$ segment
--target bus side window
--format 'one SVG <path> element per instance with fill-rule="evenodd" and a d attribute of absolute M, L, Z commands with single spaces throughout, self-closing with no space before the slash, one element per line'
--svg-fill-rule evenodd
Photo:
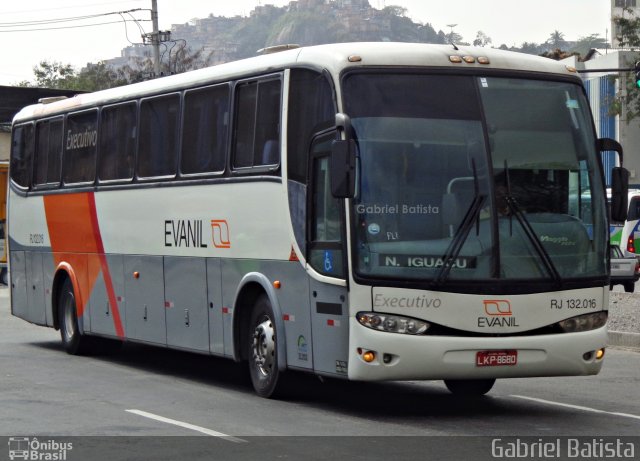
<path fill-rule="evenodd" d="M 154 177 L 175 175 L 176 171 L 178 144 L 178 129 L 180 98 L 178 94 L 173 94 L 167 96 L 157 97 L 142 100 L 140 110 L 140 133 L 138 141 L 137 173 L 139 177 Z"/>
<path fill-rule="evenodd" d="M 97 139 L 97 111 L 94 110 L 77 114 L 72 114 L 67 117 L 64 148 L 63 167 L 63 179 L 64 183 L 82 183 L 93 182 L 95 178 L 95 174 Z"/>
<path fill-rule="evenodd" d="M 136 103 L 125 103 L 120 105 L 105 107 L 101 112 L 101 117 L 99 137 L 99 179 L 104 181 L 133 178 L 133 168 L 135 155 L 137 126 L 136 121 Z"/>
<path fill-rule="evenodd" d="M 183 131 L 181 157 L 181 174 L 192 174 L 214 172 L 221 172 L 225 170 L 228 132 L 229 110 L 229 88 L 226 84 L 190 91 L 185 94 L 184 103 Z"/>
<path fill-rule="evenodd" d="M 36 149 L 34 163 L 34 184 L 41 186 L 47 185 L 51 186 L 59 184 L 60 180 L 62 143 L 63 135 L 62 131 L 63 129 L 62 117 L 41 121 L 36 124 Z"/>
<path fill-rule="evenodd" d="M 236 109 L 233 146 L 234 146 L 232 164 L 234 168 L 246 168 L 258 166 L 276 165 L 280 164 L 280 135 L 281 87 L 280 79 L 263 80 L 241 83 L 236 87 Z"/>
<path fill-rule="evenodd" d="M 14 129 L 12 144 L 10 169 L 11 179 L 19 186 L 26 188 L 30 187 L 30 180 L 31 164 L 34 152 L 34 124 L 25 124 Z"/>

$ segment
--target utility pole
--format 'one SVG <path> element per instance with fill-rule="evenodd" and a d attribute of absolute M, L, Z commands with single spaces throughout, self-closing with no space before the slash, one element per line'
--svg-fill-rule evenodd
<path fill-rule="evenodd" d="M 151 15 L 153 30 L 151 40 L 153 48 L 154 68 L 155 77 L 160 77 L 160 54 L 159 50 L 160 42 L 159 32 L 158 17 L 157 0 L 152 0 L 152 6 Z"/>

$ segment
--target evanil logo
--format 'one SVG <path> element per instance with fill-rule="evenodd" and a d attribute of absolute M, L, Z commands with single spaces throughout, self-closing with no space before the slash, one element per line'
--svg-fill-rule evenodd
<path fill-rule="evenodd" d="M 486 316 L 477 317 L 477 325 L 479 328 L 502 327 L 519 327 L 512 311 L 510 301 L 503 299 L 494 299 L 490 300 L 484 300 L 483 305 Z"/>

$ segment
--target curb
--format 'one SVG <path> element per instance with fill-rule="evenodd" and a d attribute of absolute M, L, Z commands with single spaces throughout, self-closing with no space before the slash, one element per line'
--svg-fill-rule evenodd
<path fill-rule="evenodd" d="M 640 352 L 640 333 L 625 332 L 617 331 L 608 331 L 608 346 L 617 346 L 636 350 Z"/>

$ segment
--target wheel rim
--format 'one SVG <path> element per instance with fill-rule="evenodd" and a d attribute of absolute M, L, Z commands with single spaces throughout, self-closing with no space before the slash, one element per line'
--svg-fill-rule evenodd
<path fill-rule="evenodd" d="M 275 332 L 273 327 L 273 323 L 270 318 L 266 317 L 262 322 L 257 325 L 253 332 L 252 349 L 253 363 L 262 376 L 269 376 L 272 372 L 275 361 Z"/>
<path fill-rule="evenodd" d="M 75 334 L 75 318 L 74 299 L 72 294 L 68 293 L 65 297 L 64 307 L 64 321 L 65 337 L 66 341 L 71 341 L 71 340 Z"/>

